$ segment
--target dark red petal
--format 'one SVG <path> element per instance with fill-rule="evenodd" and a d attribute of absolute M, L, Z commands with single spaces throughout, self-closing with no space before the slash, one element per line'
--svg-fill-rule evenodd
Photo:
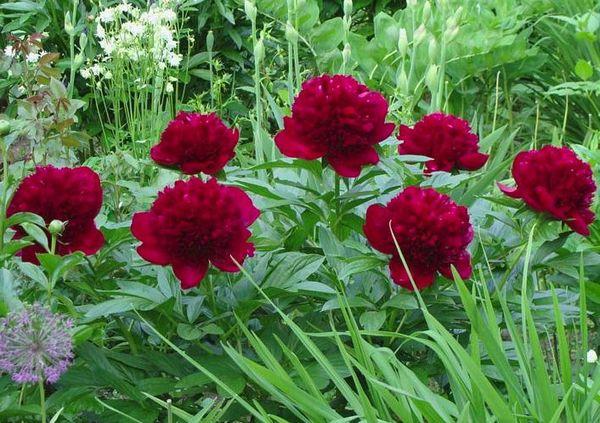
<path fill-rule="evenodd" d="M 181 168 L 182 172 L 189 175 L 193 175 L 198 174 L 204 171 L 206 167 L 206 163 L 192 161 L 190 162 L 186 162 L 182 163 Z M 212 172 L 206 172 L 205 173 L 209 174 Z"/>
<path fill-rule="evenodd" d="M 150 155 L 152 160 L 161 165 L 166 166 L 171 166 L 176 164 L 178 159 L 177 155 L 163 147 L 160 143 L 151 148 Z"/>
<path fill-rule="evenodd" d="M 244 241 L 236 243 L 238 244 L 232 248 L 228 255 L 223 254 L 214 256 L 210 258 L 210 262 L 219 269 L 226 272 L 239 272 L 240 270 L 238 266 L 233 259 L 241 266 L 248 255 L 253 255 L 254 248 L 253 245 Z"/>
<path fill-rule="evenodd" d="M 407 272 L 400 258 L 399 257 L 395 257 L 390 260 L 389 266 L 392 279 L 395 283 L 411 291 L 415 290 L 414 289 Z M 409 265 L 411 275 L 418 290 L 422 290 L 434 283 L 436 271 L 433 269 L 420 268 L 416 266 Z"/>
<path fill-rule="evenodd" d="M 463 169 L 470 170 L 476 170 L 481 168 L 487 161 L 489 156 L 487 154 L 477 153 L 472 153 L 470 154 L 466 154 L 462 156 L 459 160 L 459 164 Z"/>
<path fill-rule="evenodd" d="M 573 218 L 565 220 L 565 223 L 574 231 L 584 236 L 589 236 L 590 232 L 587 221 L 580 215 L 578 215 Z"/>
<path fill-rule="evenodd" d="M 298 158 L 306 160 L 312 160 L 323 157 L 326 152 L 326 146 L 322 145 L 320 146 L 312 142 L 308 143 L 300 136 L 287 129 L 284 129 L 275 136 L 274 141 L 282 154 L 288 157 Z"/>
<path fill-rule="evenodd" d="M 170 262 L 170 256 L 169 252 L 161 248 L 160 245 L 153 245 L 149 243 L 144 243 L 137 247 L 137 251 L 140 256 L 145 260 L 151 263 L 159 265 L 168 265 Z"/>
<path fill-rule="evenodd" d="M 352 149 L 345 152 L 337 152 L 333 155 L 327 155 L 328 162 L 335 171 L 340 175 L 344 177 L 356 177 L 360 175 L 362 166 L 369 164 L 377 164 L 379 160 L 376 150 L 371 146 L 364 146 L 364 147 Z"/>
<path fill-rule="evenodd" d="M 497 183 L 498 188 L 505 194 L 510 197 L 515 198 L 521 198 L 521 195 L 517 187 L 512 188 L 500 183 Z"/>
<path fill-rule="evenodd" d="M 180 281 L 182 289 L 189 289 L 198 285 L 204 277 L 208 269 L 208 260 L 200 260 L 194 263 L 182 261 L 175 262 L 172 266 L 175 275 Z"/>
<path fill-rule="evenodd" d="M 365 236 L 372 246 L 379 251 L 385 254 L 393 254 L 397 251 L 390 231 L 389 223 L 391 219 L 391 215 L 386 207 L 378 204 L 370 206 L 367 211 L 363 228 Z"/>
<path fill-rule="evenodd" d="M 151 212 L 138 212 L 133 215 L 131 227 L 131 231 L 134 236 L 139 240 L 144 242 L 147 241 L 153 241 L 156 236 L 156 231 L 157 219 L 155 215 Z"/>
<path fill-rule="evenodd" d="M 85 222 L 76 222 L 67 222 L 63 235 L 58 239 L 57 246 L 57 252 L 62 255 L 69 254 L 76 251 L 80 251 L 87 255 L 92 255 L 98 252 L 103 246 L 105 241 L 104 236 L 100 230 L 95 225 L 93 219 Z M 68 238 L 68 243 L 63 243 L 63 238 Z M 69 227 L 73 224 L 72 229 Z"/>

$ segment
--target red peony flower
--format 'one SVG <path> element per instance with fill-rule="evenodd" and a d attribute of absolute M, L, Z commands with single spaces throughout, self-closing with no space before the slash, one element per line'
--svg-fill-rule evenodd
<path fill-rule="evenodd" d="M 229 129 L 215 113 L 205 114 L 180 112 L 175 119 L 171 121 L 161 136 L 161 141 L 151 149 L 151 158 L 160 165 L 180 168 L 183 173 L 192 175 L 202 172 L 209 175 L 213 175 L 222 170 L 225 165 L 235 154 L 234 150 L 239 138 L 238 129 Z"/>
<path fill-rule="evenodd" d="M 350 76 L 340 75 L 323 75 L 304 82 L 300 93 L 296 98 L 292 108 L 292 117 L 284 117 L 284 129 L 275 136 L 275 143 L 284 156 L 310 160 L 325 157 L 334 170 L 340 175 L 346 177 L 355 177 L 359 175 L 363 165 L 378 163 L 379 158 L 374 146 L 389 137 L 393 131 L 394 125 L 385 121 L 388 110 L 388 103 L 380 93 L 370 90 Z"/>
<path fill-rule="evenodd" d="M 483 167 L 489 156 L 478 152 L 478 136 L 472 132 L 468 122 L 455 116 L 437 112 L 425 116 L 411 128 L 401 124 L 398 139 L 403 142 L 398 147 L 399 154 L 420 155 L 433 158 L 426 163 L 426 172 L 443 171 L 450 172 L 455 169 L 476 170 Z"/>
<path fill-rule="evenodd" d="M 100 230 L 96 227 L 94 220 L 101 208 L 103 194 L 99 177 L 93 170 L 87 167 L 66 168 L 57 168 L 53 166 L 36 167 L 35 172 L 24 179 L 16 191 L 7 209 L 7 217 L 19 212 L 30 212 L 42 216 L 47 225 L 53 220 L 59 220 L 66 223 L 63 232 L 57 237 L 56 254 L 65 255 L 77 251 L 81 251 L 87 255 L 95 254 L 104 244 L 104 238 Z M 36 254 L 46 251 L 38 244 L 26 247 L 19 253 L 24 261 L 39 264 Z M 17 240 L 27 234 L 19 227 L 15 227 Z"/>
<path fill-rule="evenodd" d="M 383 253 L 393 255 L 389 265 L 392 279 L 396 283 L 408 289 L 413 290 L 408 274 L 404 267 L 390 231 L 390 221 L 392 230 L 418 289 L 424 289 L 433 283 L 437 272 L 452 280 L 451 265 L 454 265 L 461 277 L 465 279 L 471 276 L 470 254 L 466 249 L 473 237 L 473 231 L 466 208 L 453 202 L 451 198 L 430 188 L 408 187 L 385 206 L 377 204 L 369 207 L 367 211 L 364 232 L 371 245 Z"/>
<path fill-rule="evenodd" d="M 513 189 L 498 183 L 501 190 L 507 195 L 514 198 L 520 198 L 535 211 L 548 213 L 556 219 L 564 221 L 571 229 L 580 234 L 586 236 L 590 234 L 588 226 L 594 221 L 595 216 L 590 208 L 596 188 L 591 168 L 589 164 L 579 159 L 571 148 L 565 147 L 546 146 L 538 150 L 533 150 L 519 153 L 513 162 L 512 173 L 517 186 Z"/>
<path fill-rule="evenodd" d="M 134 236 L 142 242 L 137 250 L 141 257 L 152 263 L 160 265 L 171 265 L 184 290 L 198 285 L 203 278 L 208 268 L 209 262 L 222 271 L 235 272 L 239 270 L 231 257 L 241 264 L 247 256 L 253 256 L 254 244 L 247 242 L 252 233 L 247 229 L 258 217 L 260 213 L 246 193 L 238 188 L 218 184 L 215 179 L 205 182 L 193 176 L 189 181 L 177 181 L 173 187 L 168 187 L 160 193 L 149 211 L 136 213 L 133 217 L 131 229 Z"/>

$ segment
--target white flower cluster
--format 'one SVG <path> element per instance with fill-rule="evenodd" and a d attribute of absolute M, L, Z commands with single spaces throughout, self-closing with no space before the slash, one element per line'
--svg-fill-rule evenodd
<path fill-rule="evenodd" d="M 12 59 L 14 58 L 18 58 L 22 55 L 26 61 L 26 62 L 31 63 L 35 63 L 43 56 L 48 53 L 46 51 L 38 49 L 35 45 L 30 45 L 30 51 L 26 54 L 14 49 L 13 45 L 7 45 L 3 51 L 4 55 Z"/>
<path fill-rule="evenodd" d="M 162 70 L 179 66 L 183 57 L 177 51 L 178 44 L 176 31 L 177 15 L 173 8 L 173 1 L 165 0 L 154 3 L 146 10 L 141 9 L 124 0 L 119 4 L 102 10 L 96 18 L 96 33 L 102 52 L 97 62 L 81 70 L 81 75 L 86 79 L 92 76 L 103 76 L 108 79 L 106 66 L 102 65 L 117 59 L 122 59 L 134 62 L 147 61 Z"/>

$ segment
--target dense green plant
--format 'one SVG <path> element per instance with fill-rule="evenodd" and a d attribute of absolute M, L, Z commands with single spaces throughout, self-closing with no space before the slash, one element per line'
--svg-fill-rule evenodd
<path fill-rule="evenodd" d="M 600 369 L 585 360 L 588 350 L 597 349 L 600 302 L 600 223 L 591 224 L 591 236 L 583 238 L 499 192 L 494 183 L 510 178 L 509 168 L 516 153 L 548 143 L 570 146 L 598 175 L 597 66 L 598 9 L 592 1 L 439 1 L 223 0 L 168 3 L 178 18 L 167 22 L 175 66 L 163 66 L 151 57 L 157 29 L 124 11 L 117 20 L 102 21 L 123 2 L 50 0 L 36 2 L 19 0 L 1 4 L 0 103 L 0 133 L 3 160 L 0 213 L 0 316 L 37 300 L 74 319 L 73 338 L 76 360 L 57 384 L 44 387 L 14 384 L 7 375 L 0 376 L 0 421 L 32 420 L 41 417 L 40 394 L 45 398 L 44 413 L 54 421 L 142 422 L 293 421 L 511 421 L 596 421 L 599 417 Z M 177 171 L 151 165 L 147 153 L 177 110 L 216 112 L 241 134 L 236 157 L 216 177 L 223 183 L 245 189 L 262 213 L 252 230 L 256 252 L 239 273 L 224 273 L 211 268 L 199 286 L 184 292 L 170 269 L 149 264 L 138 255 L 130 227 L 133 213 L 148 210 L 159 191 L 182 177 Z M 358 178 L 341 178 L 325 161 L 283 158 L 273 141 L 305 79 L 324 72 L 351 74 L 388 97 L 392 122 L 410 125 L 432 110 L 453 113 L 470 121 L 489 162 L 476 172 L 424 174 L 422 156 L 398 156 L 395 136 L 378 145 L 379 165 L 365 168 Z M 471 249 L 475 271 L 471 281 L 439 279 L 427 290 L 413 293 L 390 283 L 386 257 L 370 248 L 362 235 L 366 209 L 413 185 L 432 187 L 470 209 L 475 236 Z M 57 255 L 47 222 L 30 212 L 5 216 L 15 189 L 36 164 L 87 165 L 101 175 L 105 201 L 96 222 L 105 236 L 105 245 L 96 255 Z M 141 36 L 118 55 L 107 52 L 107 39 L 139 30 Z M 39 265 L 23 262 L 15 255 L 35 242 L 44 246 Z M 33 44 L 38 57 L 11 57 L 16 42 Z M 131 1 L 141 12 L 166 5 Z M 14 239 L 15 228 L 25 231 L 22 238 Z"/>

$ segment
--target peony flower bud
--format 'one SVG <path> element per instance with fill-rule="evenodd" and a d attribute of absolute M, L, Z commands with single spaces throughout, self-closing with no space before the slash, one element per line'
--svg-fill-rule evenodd
<path fill-rule="evenodd" d="M 207 50 L 209 51 L 213 51 L 214 41 L 214 35 L 212 30 L 210 30 L 207 35 L 206 38 L 206 42 Z"/>
<path fill-rule="evenodd" d="M 253 0 L 245 0 L 244 3 L 244 7 L 245 13 L 251 22 L 255 22 L 256 21 L 257 11 L 256 5 L 255 5 Z"/>
<path fill-rule="evenodd" d="M 404 69 L 402 69 L 399 74 L 397 80 L 397 85 L 400 90 L 403 94 L 408 95 L 409 93 L 409 87 L 407 75 Z"/>
<path fill-rule="evenodd" d="M 346 43 L 342 52 L 343 59 L 344 63 L 348 63 L 350 59 L 351 55 L 351 48 L 349 44 L 347 43 Z"/>
<path fill-rule="evenodd" d="M 56 219 L 53 219 L 48 226 L 48 230 L 51 235 L 59 235 L 63 232 L 65 225 L 65 223 L 60 220 Z"/>
<path fill-rule="evenodd" d="M 2 136 L 7 135 L 10 131 L 10 126 L 11 126 L 9 122 L 5 120 L 0 120 L 0 136 Z"/>
<path fill-rule="evenodd" d="M 285 32 L 285 36 L 287 40 L 293 44 L 296 44 L 298 40 L 298 33 L 297 31 L 291 23 L 289 20 L 286 24 Z"/>
<path fill-rule="evenodd" d="M 437 61 L 438 49 L 438 44 L 435 39 L 435 38 L 432 33 L 432 35 L 430 38 L 429 46 L 428 47 L 428 51 L 429 59 L 430 63 L 434 63 Z"/>
<path fill-rule="evenodd" d="M 352 14 L 353 4 L 352 0 L 344 0 L 343 5 L 344 16 L 349 16 Z"/>
<path fill-rule="evenodd" d="M 423 23 L 427 23 L 428 22 L 431 15 L 431 4 L 428 2 L 430 1 L 426 1 L 423 7 L 423 14 L 422 19 Z"/>
<path fill-rule="evenodd" d="M 425 83 L 427 87 L 428 87 L 430 91 L 434 91 L 437 87 L 438 77 L 438 71 L 439 67 L 437 65 L 433 64 L 431 65 L 430 65 L 426 73 L 425 78 Z"/>
<path fill-rule="evenodd" d="M 415 46 L 419 45 L 425 38 L 427 34 L 425 26 L 422 23 L 415 31 L 413 35 L 413 42 Z"/>
<path fill-rule="evenodd" d="M 400 28 L 399 33 L 398 42 L 398 46 L 397 44 L 398 51 L 401 57 L 405 57 L 407 53 L 408 49 L 408 42 L 407 33 L 405 28 Z"/>
<path fill-rule="evenodd" d="M 254 51 L 255 61 L 258 62 L 262 62 L 264 58 L 265 54 L 264 47 L 263 39 L 261 38 L 260 38 L 254 47 Z"/>

